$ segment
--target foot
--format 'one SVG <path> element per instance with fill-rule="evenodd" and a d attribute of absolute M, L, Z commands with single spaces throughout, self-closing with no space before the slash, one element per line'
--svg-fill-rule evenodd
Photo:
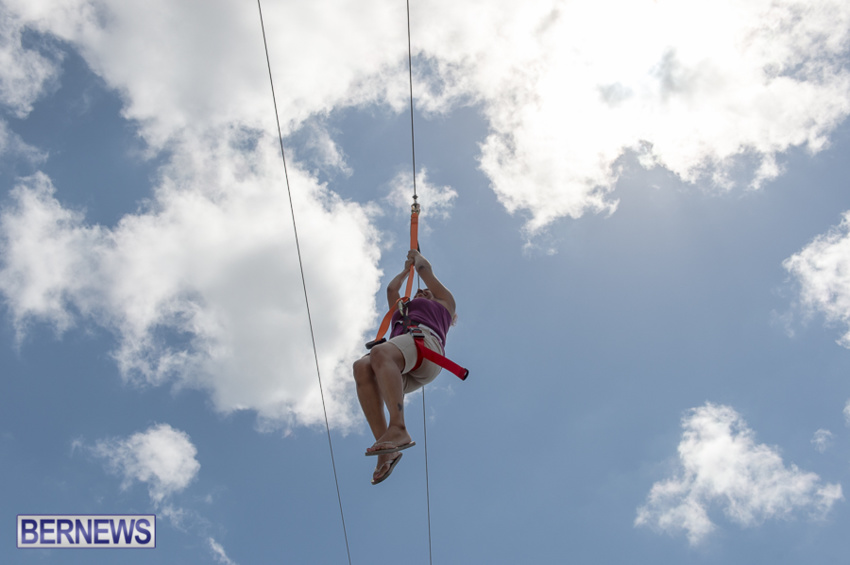
<path fill-rule="evenodd" d="M 371 483 L 375 486 L 388 478 L 403 455 L 402 453 L 392 453 L 381 455 L 379 457 L 378 463 L 373 474 Z"/>
<path fill-rule="evenodd" d="M 376 455 L 392 453 L 411 447 L 415 444 L 405 429 L 391 427 L 370 447 L 366 451 L 366 455 Z"/>

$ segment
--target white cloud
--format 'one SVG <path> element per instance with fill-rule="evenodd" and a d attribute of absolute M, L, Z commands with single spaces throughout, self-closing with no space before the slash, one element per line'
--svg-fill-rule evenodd
<path fill-rule="evenodd" d="M 647 498 L 646 504 L 638 509 L 635 525 L 649 526 L 672 534 L 684 531 L 691 544 L 698 544 L 716 528 L 708 513 L 713 507 L 720 507 L 730 520 L 742 526 L 755 526 L 769 519 L 789 518 L 796 512 L 804 512 L 814 517 L 823 517 L 837 500 L 844 500 L 840 484 L 822 483 L 818 475 L 800 470 L 795 464 L 786 467 L 776 449 L 755 442 L 754 433 L 731 407 L 709 404 L 692 410 L 683 421 L 683 437 L 678 447 L 679 468 L 674 476 L 654 484 Z"/>
<path fill-rule="evenodd" d="M 847 332 L 837 341 L 843 346 L 850 348 L 850 212 L 845 212 L 841 224 L 833 228 L 827 233 L 817 237 L 803 249 L 783 262 L 784 268 L 797 278 L 800 285 L 800 300 L 806 310 L 822 312 L 828 322 L 848 326 Z"/>
<path fill-rule="evenodd" d="M 25 180 L 13 192 L 13 204 L 0 213 L 0 287 L 21 337 L 31 322 L 46 321 L 62 332 L 78 323 L 95 323 L 113 331 L 119 339 L 115 357 L 124 378 L 135 383 L 155 385 L 167 383 L 209 391 L 216 408 L 224 412 L 246 409 L 257 411 L 261 425 L 275 427 L 319 423 L 323 417 L 286 191 L 275 141 L 241 132 L 222 132 L 215 143 L 205 140 L 185 140 L 166 169 L 149 210 L 124 217 L 114 229 L 86 225 L 82 215 L 63 208 L 48 177 L 40 174 Z M 306 278 L 331 425 L 346 427 L 354 422 L 350 391 L 350 363 L 362 347 L 365 334 L 377 316 L 374 299 L 379 283 L 377 236 L 361 206 L 343 201 L 300 170 L 289 168 Z M 237 148 L 256 142 L 256 149 L 247 153 Z M 346 300 L 339 299 L 344 286 Z"/>
<path fill-rule="evenodd" d="M 33 104 L 44 92 L 46 88 L 54 84 L 60 70 L 61 55 L 54 49 L 45 44 L 39 45 L 40 50 L 23 47 L 22 40 L 25 24 L 18 16 L 11 12 L 4 4 L 0 4 L 0 70 L 0 105 L 4 106 L 18 118 L 23 118 L 32 110 Z"/>
<path fill-rule="evenodd" d="M 309 160 L 318 170 L 333 174 L 340 173 L 349 178 L 353 173 L 353 169 L 347 164 L 345 153 L 332 137 L 327 125 L 316 122 L 308 122 L 305 126 L 307 137 L 304 143 L 304 156 L 300 155 L 303 151 L 298 151 L 295 156 L 298 161 Z"/>
<path fill-rule="evenodd" d="M 236 565 L 236 563 L 229 558 L 221 545 L 213 537 L 208 538 L 208 543 L 211 550 L 212 551 L 217 562 L 223 565 Z"/>
<path fill-rule="evenodd" d="M 843 412 L 845 418 L 845 422 L 849 427 L 850 425 L 850 401 L 849 399 L 845 405 Z"/>
<path fill-rule="evenodd" d="M 491 129 L 481 148 L 480 164 L 507 210 L 527 212 L 532 233 L 559 217 L 614 211 L 618 201 L 610 196 L 620 173 L 621 157 L 634 151 L 644 166 L 664 166 L 690 183 L 704 179 L 723 188 L 740 183 L 732 169 L 749 162 L 751 171 L 744 183 L 757 188 L 782 172 L 777 157 L 792 147 L 822 150 L 832 130 L 850 113 L 850 75 L 842 63 L 848 51 L 850 5 L 840 0 L 701 0 L 687 3 L 649 0 L 562 4 L 554 0 L 431 1 L 411 7 L 412 44 L 415 54 L 415 97 L 425 113 L 446 112 L 458 104 L 478 104 Z M 78 47 L 91 67 L 126 98 L 125 116 L 138 121 L 148 142 L 160 148 L 178 131 L 234 124 L 271 131 L 269 93 L 257 12 L 253 6 L 213 0 L 200 12 L 194 3 L 159 0 L 143 4 L 110 0 L 6 0 L 16 18 L 36 29 L 54 34 Z M 285 132 L 291 132 L 308 119 L 352 106 L 379 104 L 401 113 L 407 106 L 405 7 L 375 0 L 343 5 L 321 1 L 268 3 L 265 15 L 272 65 L 278 84 L 278 102 Z M 332 138 L 315 137 L 333 163 L 341 159 Z"/>
<path fill-rule="evenodd" d="M 8 125 L 4 120 L 0 119 L 0 163 L 10 159 L 17 159 L 22 161 L 27 164 L 36 165 L 46 160 L 47 155 L 40 151 L 35 147 L 24 142 L 21 137 L 9 129 Z"/>
<path fill-rule="evenodd" d="M 481 165 L 507 209 L 528 211 L 532 231 L 561 216 L 577 217 L 588 211 L 612 211 L 617 203 L 608 196 L 619 176 L 618 159 L 628 151 L 637 151 L 644 166 L 661 165 L 690 182 L 706 177 L 722 187 L 732 185 L 731 168 L 744 158 L 753 160 L 752 186 L 759 186 L 781 172 L 775 156 L 795 145 L 817 151 L 826 144 L 828 133 L 850 113 L 850 76 L 842 63 L 847 52 L 850 6 L 839 0 L 737 0 L 678 3 L 663 1 L 560 3 L 543 0 L 528 2 L 455 2 L 441 0 L 414 11 L 414 41 L 439 69 L 442 82 L 432 88 L 442 94 L 446 88 L 480 103 L 492 129 L 482 148 Z"/>
<path fill-rule="evenodd" d="M 48 178 L 40 173 L 29 178 L 12 190 L 11 196 L 17 204 L 19 215 L 6 209 L 0 217 L 0 247 L 1 254 L 0 287 L 9 301 L 16 319 L 16 326 L 19 341 L 24 336 L 28 318 L 39 318 L 51 322 L 60 333 L 73 325 L 73 314 L 67 311 L 64 304 L 66 295 L 83 292 L 83 276 L 92 269 L 82 258 L 95 246 L 100 234 L 98 229 L 84 227 L 80 213 L 65 209 L 53 198 L 53 188 Z"/>
<path fill-rule="evenodd" d="M 5 0 L 11 10 L 27 25 L 67 41 L 78 49 L 92 69 L 125 97 L 124 116 L 138 121 L 148 142 L 159 148 L 184 129 L 202 129 L 235 124 L 274 131 L 270 90 L 257 4 L 211 0 L 202 4 L 168 0 L 152 0 L 143 4 L 112 0 Z M 271 61 L 276 83 L 277 101 L 285 135 L 311 116 L 326 114 L 335 108 L 383 100 L 400 109 L 406 93 L 402 53 L 406 53 L 404 6 L 389 7 L 379 0 L 366 0 L 345 7 L 331 2 L 270 2 L 263 6 Z"/>
<path fill-rule="evenodd" d="M 123 477 L 123 488 L 127 488 L 137 481 L 146 484 L 151 498 L 156 505 L 160 505 L 168 497 L 185 489 L 197 475 L 200 465 L 196 459 L 197 451 L 187 434 L 166 424 L 161 424 L 126 438 L 99 440 L 92 449 L 95 455 L 106 460 L 108 468 Z"/>
<path fill-rule="evenodd" d="M 117 360 L 125 378 L 148 385 L 168 382 L 209 391 L 218 410 L 253 409 L 271 426 L 319 422 L 321 411 L 283 193 L 266 65 L 256 5 L 213 0 L 204 4 L 167 0 L 138 3 L 115 0 L 4 0 L 5 52 L 42 69 L 28 76 L 20 66 L 0 66 L 7 105 L 24 114 L 58 74 L 59 54 L 23 48 L 20 31 L 26 28 L 76 52 L 123 102 L 122 114 L 165 163 L 149 210 L 126 217 L 113 229 L 87 225 L 83 216 L 64 207 L 50 180 L 40 174 L 20 183 L 2 217 L 4 255 L 0 285 L 21 336 L 32 321 L 48 321 L 61 332 L 85 319 L 109 328 L 118 336 Z M 775 156 L 792 146 L 822 149 L 833 127 L 850 112 L 848 73 L 839 64 L 846 51 L 850 6 L 838 0 L 755 0 L 690 2 L 686 10 L 674 2 L 585 3 L 435 0 L 411 7 L 417 105 L 427 113 L 447 112 L 461 104 L 477 104 L 491 129 L 481 148 L 480 164 L 507 210 L 528 212 L 531 232 L 560 217 L 613 210 L 618 158 L 636 150 L 645 166 L 665 166 L 690 181 L 711 175 L 719 184 L 731 184 L 728 170 L 742 155 L 753 159 L 755 185 L 781 172 Z M 379 107 L 407 111 L 407 30 L 404 6 L 373 0 L 344 4 L 319 1 L 266 3 L 264 15 L 284 134 L 306 127 L 319 166 L 353 175 L 327 118 L 347 108 Z M 291 170 L 323 375 L 327 377 L 333 424 L 350 424 L 349 364 L 375 316 L 374 297 L 379 285 L 377 234 L 365 206 L 343 201 L 293 162 Z M 424 214 L 446 213 L 457 193 L 450 187 L 432 187 L 422 178 Z M 344 285 L 347 300 L 337 299 Z"/>
<path fill-rule="evenodd" d="M 422 168 L 417 172 L 416 183 L 417 202 L 420 203 L 420 227 L 426 224 L 429 217 L 447 219 L 454 201 L 459 194 L 449 185 L 440 186 L 434 185 L 428 178 L 428 172 L 426 168 Z M 411 171 L 405 171 L 397 174 L 390 183 L 390 191 L 388 198 L 390 205 L 407 217 L 410 213 L 413 200 L 414 185 Z"/>
<path fill-rule="evenodd" d="M 119 1 L 53 0 L 9 0 L 8 7 L 25 26 L 67 41 L 124 101 L 123 115 L 134 122 L 154 152 L 162 149 L 167 158 L 148 210 L 124 217 L 114 229 L 88 225 L 81 213 L 64 208 L 51 180 L 41 173 L 19 183 L 2 215 L 0 285 L 21 340 L 32 322 L 49 322 L 60 333 L 82 322 L 99 324 L 118 335 L 115 357 L 124 378 L 137 383 L 207 389 L 219 411 L 254 409 L 263 428 L 320 423 L 322 411 L 291 224 L 256 6 L 219 2 L 207 3 L 200 12 L 194 3 L 164 1 L 135 6 Z M 377 234 L 366 208 L 343 200 L 293 163 L 289 167 L 330 424 L 347 428 L 353 421 L 349 369 L 376 317 L 374 297 L 379 285 Z M 305 3 L 272 5 L 264 13 L 285 133 L 334 107 L 387 99 L 390 88 L 384 74 L 402 71 L 400 55 L 406 47 L 402 27 L 376 24 L 405 12 L 374 11 L 381 4 L 359 5 L 350 14 Z M 345 156 L 315 118 L 311 138 L 321 165 L 350 174 Z M 348 33 L 358 21 L 394 35 Z"/>
<path fill-rule="evenodd" d="M 185 490 L 197 477 L 201 466 L 197 459 L 197 449 L 187 434 L 166 424 L 159 424 L 125 438 L 110 438 L 98 440 L 93 446 L 87 446 L 80 439 L 72 441 L 72 449 L 84 449 L 105 461 L 106 469 L 122 478 L 121 489 L 126 489 L 138 482 L 145 485 L 159 517 L 168 520 L 174 528 L 184 532 L 194 531 L 205 540 L 216 561 L 225 565 L 236 565 L 227 555 L 222 545 L 213 538 L 203 533 L 209 529 L 209 522 L 192 510 L 173 504 L 174 496 Z"/>
<path fill-rule="evenodd" d="M 817 451 L 823 454 L 833 444 L 834 434 L 828 430 L 822 429 L 818 429 L 813 436 L 811 441 Z"/>

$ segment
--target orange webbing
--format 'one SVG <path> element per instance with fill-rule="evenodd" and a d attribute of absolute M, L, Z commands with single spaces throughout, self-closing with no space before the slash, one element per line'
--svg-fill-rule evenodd
<path fill-rule="evenodd" d="M 411 213 L 410 234 L 410 249 L 419 249 L 418 244 L 418 205 L 415 203 Z M 408 276 L 406 290 L 404 297 L 405 299 L 409 299 L 411 295 L 413 281 L 415 270 L 414 265 L 411 265 Z"/>
<path fill-rule="evenodd" d="M 385 315 L 382 321 L 375 339 L 375 341 L 379 341 L 386 333 L 389 328 L 394 309 L 389 309 Z M 399 300 L 404 300 L 400 298 Z"/>
<path fill-rule="evenodd" d="M 411 208 L 410 239 L 410 249 L 419 249 L 418 242 L 418 223 L 419 205 L 415 203 Z M 392 316 L 396 307 L 389 309 L 382 321 L 377 334 L 375 341 L 379 340 L 385 335 L 389 328 Z M 397 301 L 396 308 L 398 302 L 409 299 L 412 291 L 412 287 L 415 270 L 414 266 L 411 265 L 407 278 L 406 290 L 404 296 Z"/>

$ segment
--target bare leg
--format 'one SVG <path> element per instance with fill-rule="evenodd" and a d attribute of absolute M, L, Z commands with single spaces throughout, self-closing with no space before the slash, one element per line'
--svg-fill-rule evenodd
<path fill-rule="evenodd" d="M 381 398 L 386 406 L 389 414 L 389 422 L 384 434 L 375 438 L 379 442 L 390 442 L 396 445 L 408 443 L 411 439 L 406 429 L 404 418 L 404 402 L 403 383 L 401 373 L 404 367 L 404 358 L 400 350 L 392 344 L 386 343 L 374 347 L 371 352 L 371 366 Z"/>
<path fill-rule="evenodd" d="M 371 356 L 365 356 L 354 363 L 354 375 L 359 402 L 372 432 L 376 440 L 386 432 L 387 426 L 384 410 L 384 405 L 375 375 L 371 365 Z"/>
<path fill-rule="evenodd" d="M 397 347 L 389 345 L 399 356 L 393 356 L 392 351 L 386 352 L 380 351 L 378 346 L 372 349 L 373 353 L 356 361 L 353 369 L 358 398 L 376 441 L 392 441 L 384 438 L 388 433 L 388 427 L 384 411 L 384 404 L 395 409 L 390 411 L 391 417 L 391 424 L 402 430 L 407 439 L 403 439 L 398 443 L 407 443 L 410 439 L 406 432 L 403 416 L 403 392 L 401 374 L 404 363 L 403 357 Z M 376 480 L 386 473 L 391 462 L 400 456 L 399 453 L 379 455 L 376 467 L 372 479 Z M 379 367 L 379 374 L 389 381 L 388 386 L 382 386 L 373 366 L 376 359 Z M 384 399 L 386 394 L 389 402 Z"/>

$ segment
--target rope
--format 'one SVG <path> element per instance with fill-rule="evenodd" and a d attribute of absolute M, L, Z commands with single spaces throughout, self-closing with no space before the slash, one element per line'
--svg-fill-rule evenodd
<path fill-rule="evenodd" d="M 410 22 L 410 1 L 406 0 L 407 16 L 408 55 L 410 115 L 411 131 L 411 144 L 413 175 L 413 192 L 414 208 L 418 208 L 417 200 L 416 181 L 415 141 L 414 118 L 414 105 L 412 77 L 412 56 Z M 428 461 L 426 412 L 425 397 L 425 386 L 422 390 L 423 422 L 423 438 L 425 458 L 426 497 L 427 507 L 428 533 L 429 563 L 432 563 L 432 544 L 429 477 Z M 411 274 L 409 277 L 409 287 L 412 282 L 413 267 L 411 267 Z M 418 273 L 417 274 L 417 287 L 419 286 Z M 418 238 L 417 243 L 416 249 L 418 249 Z"/>
<path fill-rule="evenodd" d="M 408 43 L 409 80 L 410 98 L 410 111 L 411 133 L 412 160 L 413 170 L 413 195 L 414 203 L 416 203 L 418 197 L 416 190 L 416 171 L 415 148 L 414 121 L 413 95 L 412 74 L 412 54 L 411 45 L 410 22 L 410 11 L 409 0 L 407 0 L 407 21 Z"/>
<path fill-rule="evenodd" d="M 327 433 L 328 442 L 341 519 L 349 565 L 351 565 L 351 556 L 340 491 L 325 401 L 322 384 L 313 324 L 309 302 L 297 229 L 295 214 L 287 168 L 282 134 L 274 86 L 261 4 L 261 0 L 258 0 L 258 7 L 264 46 L 272 94 L 279 141 L 289 201 L 303 292 L 306 306 L 310 332 L 314 358 Z"/>

